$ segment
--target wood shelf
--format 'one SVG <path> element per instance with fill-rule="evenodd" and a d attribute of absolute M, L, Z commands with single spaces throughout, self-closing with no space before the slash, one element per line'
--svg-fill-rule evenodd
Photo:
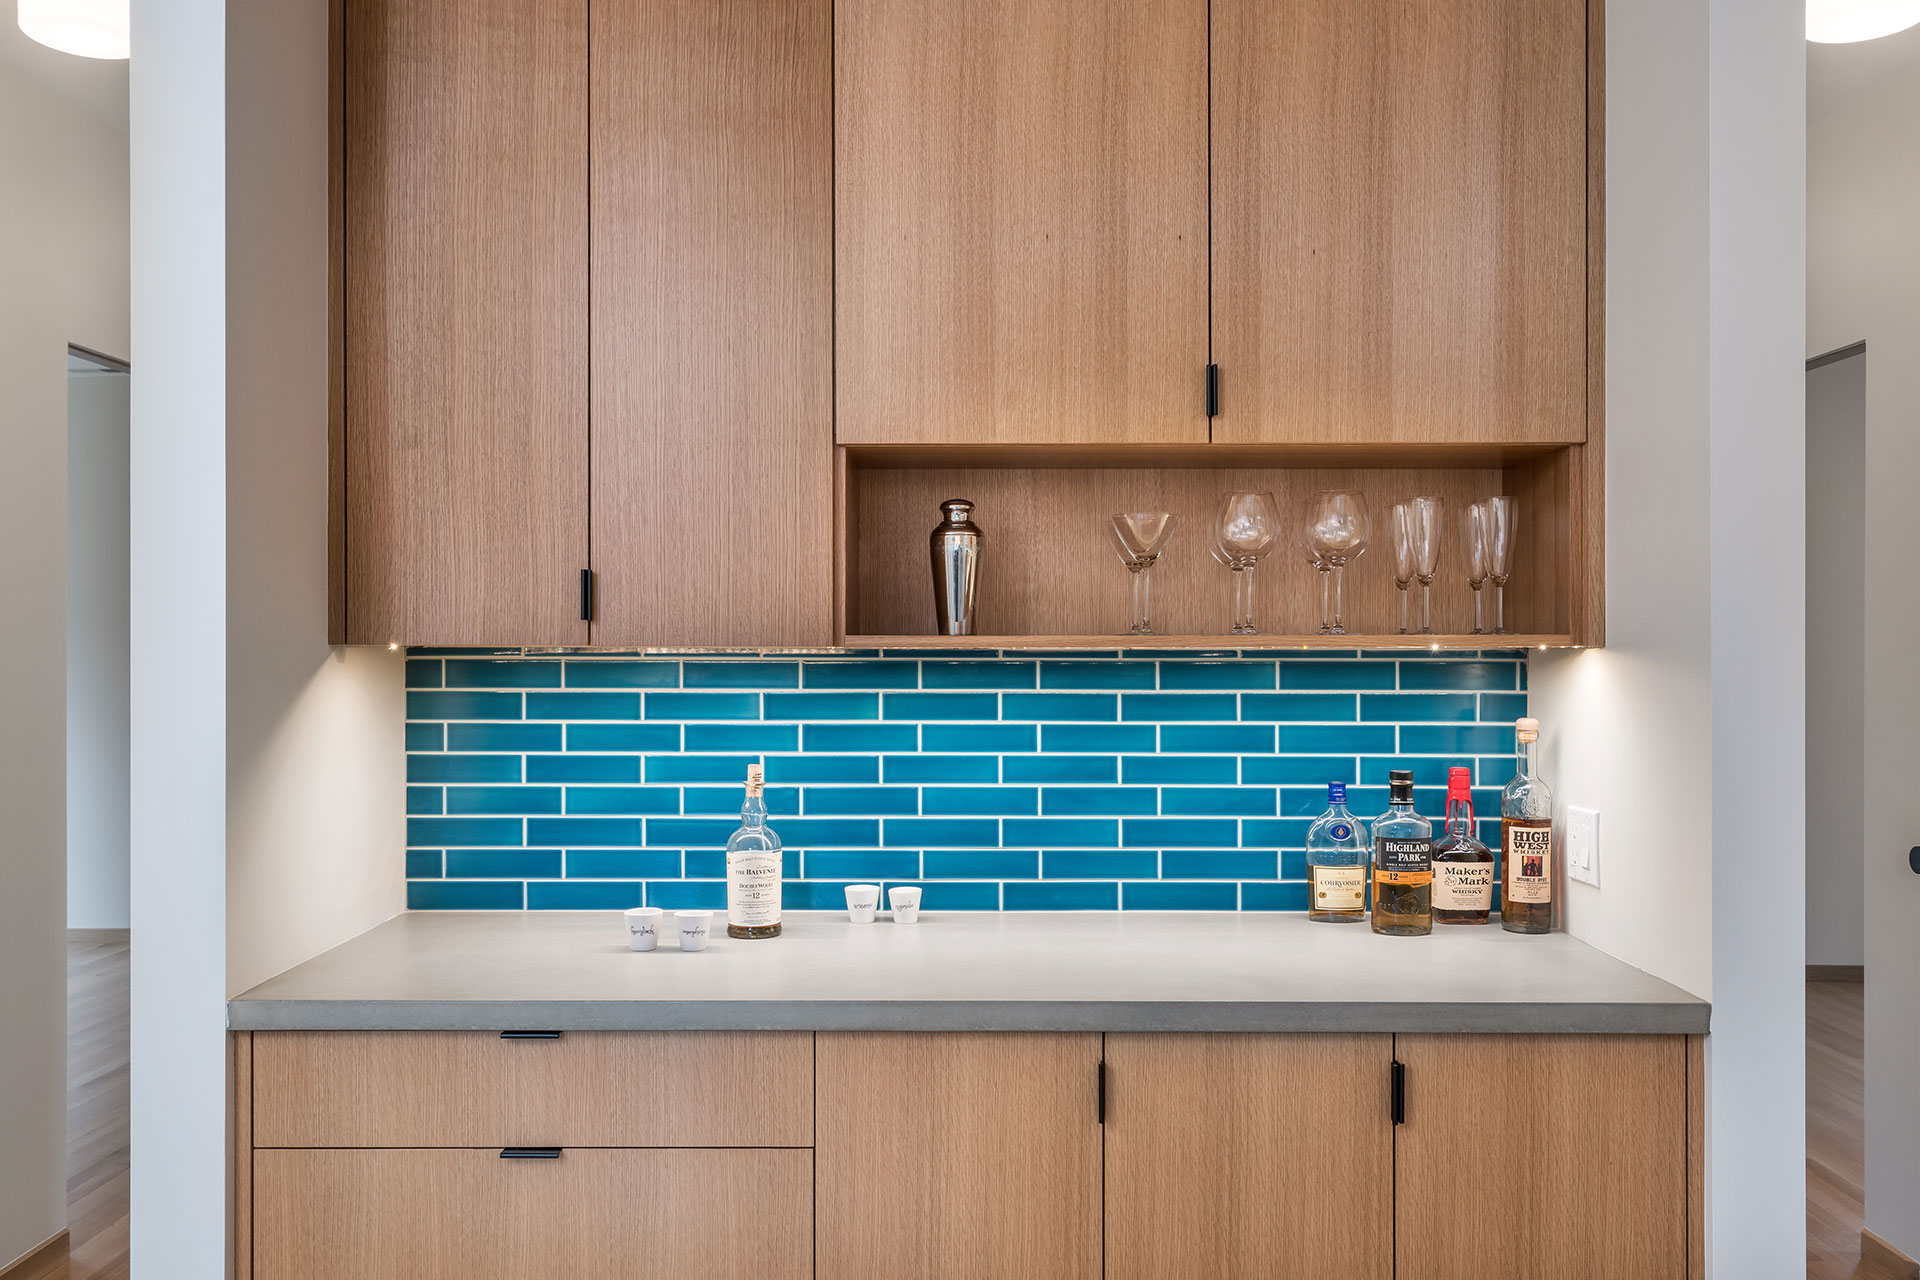
<path fill-rule="evenodd" d="M 1579 648 L 1568 634 L 1442 635 L 1402 635 L 1393 633 L 1332 635 L 1035 635 L 1009 636 L 849 635 L 844 644 L 853 649 L 986 651 L 991 650 L 1075 651 L 1144 650 L 1282 651 L 1287 650 L 1388 650 L 1460 652 L 1496 649 Z"/>

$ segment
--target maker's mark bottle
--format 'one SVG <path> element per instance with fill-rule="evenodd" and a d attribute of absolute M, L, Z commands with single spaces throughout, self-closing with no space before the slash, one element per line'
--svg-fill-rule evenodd
<path fill-rule="evenodd" d="M 731 938 L 769 938 L 781 934 L 782 846 L 778 836 L 766 823 L 767 810 L 764 797 L 764 777 L 762 765 L 749 765 L 745 799 L 741 813 L 742 826 L 729 838 L 726 855 L 727 895 L 727 933 Z"/>

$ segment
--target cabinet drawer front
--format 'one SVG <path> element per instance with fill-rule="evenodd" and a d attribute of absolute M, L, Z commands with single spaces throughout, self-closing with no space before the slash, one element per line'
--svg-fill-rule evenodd
<path fill-rule="evenodd" d="M 285 1032 L 253 1036 L 255 1146 L 263 1147 L 356 1147 L 647 1146 L 802 1147 L 812 1144 L 812 1036 L 807 1033 L 565 1033 L 554 1039 L 504 1039 L 492 1032 Z"/>
<path fill-rule="evenodd" d="M 677 1280 L 757 1280 L 769 1276 L 802 1276 L 812 1272 L 812 1157 L 802 1150 L 565 1150 L 556 1160 L 503 1159 L 489 1150 L 279 1150 L 259 1152 L 254 1169 L 254 1280 L 512 1280 L 532 1276 L 609 1280 L 638 1276 L 670 1276 Z"/>

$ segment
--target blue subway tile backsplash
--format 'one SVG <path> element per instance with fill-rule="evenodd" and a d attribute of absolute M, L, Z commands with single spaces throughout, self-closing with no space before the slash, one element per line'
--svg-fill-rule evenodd
<path fill-rule="evenodd" d="M 939 650 L 853 657 L 516 655 L 417 649 L 407 659 L 407 899 L 411 910 L 481 910 L 724 907 L 724 841 L 735 827 L 747 765 L 765 764 L 770 814 L 787 848 L 785 901 L 792 909 L 840 909 L 847 882 L 922 886 L 925 910 L 1305 910 L 1304 837 L 1331 780 L 1348 782 L 1354 811 L 1369 819 L 1384 806 L 1388 770 L 1412 768 L 1420 811 L 1439 818 L 1449 766 L 1470 766 L 1482 838 L 1497 837 L 1499 789 L 1513 772 L 1512 721 L 1528 709 L 1524 652 L 1319 654 L 1295 658 L 1253 653 L 956 654 Z"/>

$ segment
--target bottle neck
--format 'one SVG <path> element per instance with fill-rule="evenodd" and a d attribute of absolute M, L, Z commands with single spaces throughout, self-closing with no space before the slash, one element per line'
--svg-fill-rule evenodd
<path fill-rule="evenodd" d="M 1521 739 L 1516 742 L 1516 768 L 1518 776 L 1530 779 L 1535 778 L 1535 752 L 1538 742 L 1528 739 Z"/>
<path fill-rule="evenodd" d="M 767 815 L 767 807 L 763 796 L 756 793 L 749 793 L 746 798 L 741 812 L 742 824 L 747 827 L 764 826 Z"/>
<path fill-rule="evenodd" d="M 1457 836 L 1471 836 L 1473 832 L 1473 811 L 1470 797 L 1450 797 L 1448 801 L 1446 824 L 1448 832 Z"/>

